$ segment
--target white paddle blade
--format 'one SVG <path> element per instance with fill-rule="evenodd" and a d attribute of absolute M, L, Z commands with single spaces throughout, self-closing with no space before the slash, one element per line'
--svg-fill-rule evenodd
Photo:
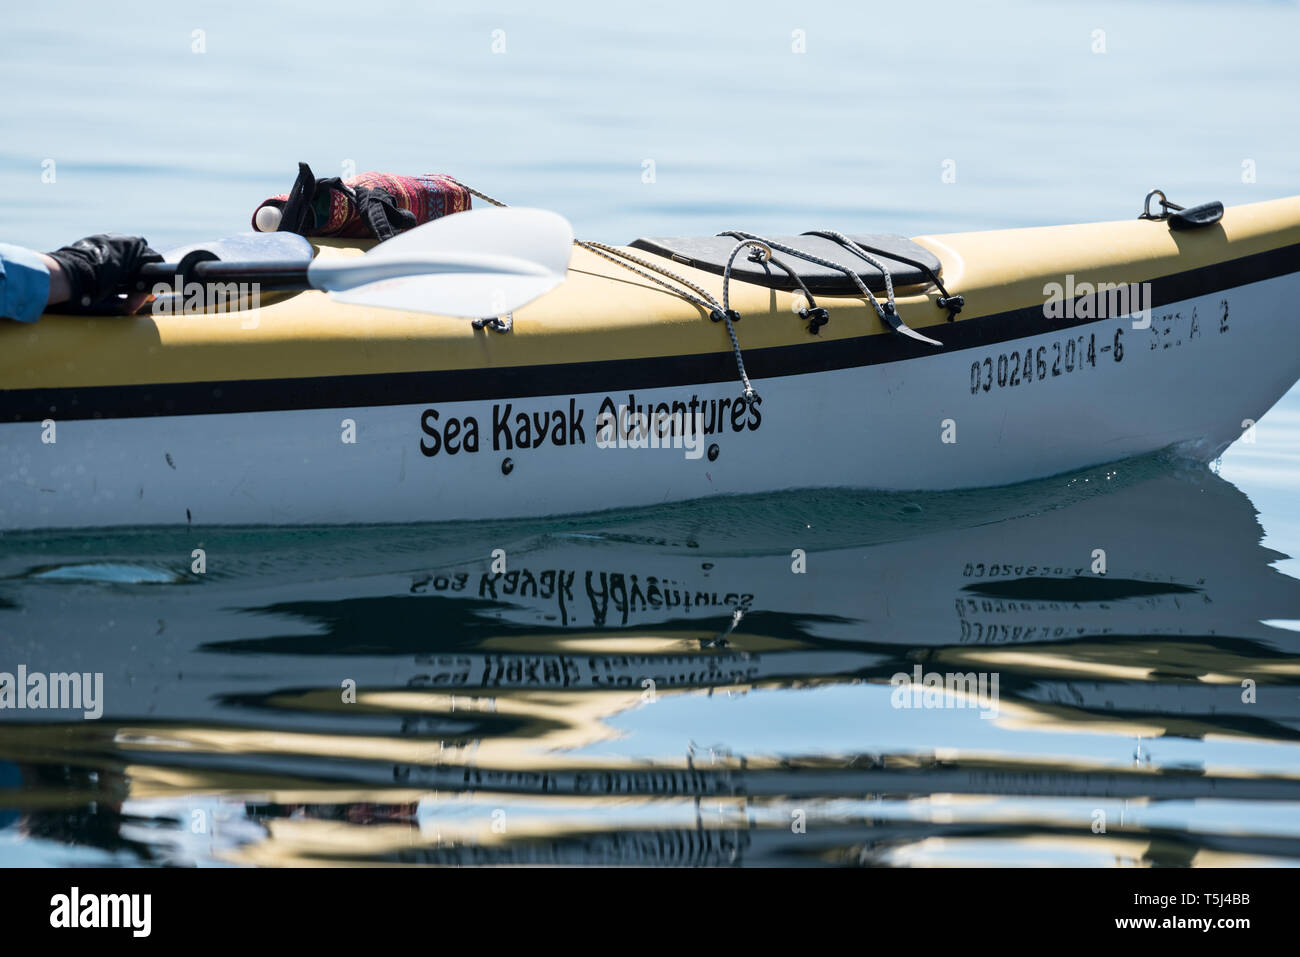
<path fill-rule="evenodd" d="M 312 286 L 328 291 L 333 298 L 345 303 L 474 318 L 502 315 L 517 309 L 560 284 L 565 278 L 572 250 L 573 232 L 566 219 L 550 211 L 523 208 L 491 208 L 455 214 L 420 226 L 380 244 L 360 258 L 317 258 L 307 271 Z"/>
<path fill-rule="evenodd" d="M 449 273 L 408 276 L 370 283 L 346 290 L 330 291 L 330 298 L 345 303 L 457 317 L 482 318 L 502 316 L 527 304 L 559 285 L 565 277 L 551 274 L 540 276 L 506 275 L 468 275 L 453 271 Z"/>

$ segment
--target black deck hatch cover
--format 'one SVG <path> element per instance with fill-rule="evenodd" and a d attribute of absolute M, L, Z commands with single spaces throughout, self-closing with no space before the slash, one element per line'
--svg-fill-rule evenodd
<path fill-rule="evenodd" d="M 706 237 L 653 237 L 636 239 L 631 246 L 685 265 L 722 275 L 728 257 L 738 240 L 729 236 Z M 846 234 L 887 266 L 896 287 L 930 281 L 921 269 L 888 256 L 891 251 L 924 264 L 941 276 L 941 262 L 931 251 L 903 236 L 886 234 L 876 235 Z M 885 291 L 884 274 L 864 260 L 832 240 L 817 236 L 770 236 L 774 241 L 852 268 L 872 292 Z M 849 277 L 842 272 L 777 251 L 773 254 L 795 269 L 814 295 L 855 295 L 860 291 Z M 743 249 L 732 266 L 733 279 L 790 291 L 798 287 L 784 270 L 767 263 L 751 261 Z M 882 250 L 887 255 L 880 255 L 872 250 Z"/>

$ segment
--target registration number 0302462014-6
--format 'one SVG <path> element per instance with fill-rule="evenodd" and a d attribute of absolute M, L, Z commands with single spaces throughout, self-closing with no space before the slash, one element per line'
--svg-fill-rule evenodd
<path fill-rule="evenodd" d="M 1102 332 L 1099 342 L 1097 333 L 1086 333 L 1044 344 L 987 356 L 972 363 L 970 371 L 970 393 L 974 395 L 994 389 L 1024 385 L 1037 380 L 1044 380 L 1096 367 L 1098 361 L 1108 357 L 1115 362 L 1121 362 L 1124 354 L 1123 327 L 1115 329 L 1112 337 Z"/>

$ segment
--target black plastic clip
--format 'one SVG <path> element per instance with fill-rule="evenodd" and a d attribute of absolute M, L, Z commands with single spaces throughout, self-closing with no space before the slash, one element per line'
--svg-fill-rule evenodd
<path fill-rule="evenodd" d="M 1222 219 L 1224 208 L 1221 202 L 1215 201 L 1188 208 L 1169 201 L 1161 189 L 1151 189 L 1145 199 L 1143 213 L 1139 215 L 1138 219 L 1167 221 L 1170 230 L 1183 230 L 1199 228 L 1217 223 Z M 1152 199 L 1158 197 L 1161 209 L 1159 213 L 1152 213 L 1150 208 Z"/>
<path fill-rule="evenodd" d="M 219 256 L 207 250 L 197 249 L 186 254 L 173 268 L 173 277 L 172 281 L 175 285 L 172 293 L 185 299 L 187 285 L 196 284 L 202 287 L 202 307 L 205 311 L 212 302 L 208 285 L 195 278 L 195 267 L 202 263 L 219 261 Z M 135 290 L 139 292 L 148 291 L 151 287 L 147 280 L 138 277 L 134 283 Z"/>
<path fill-rule="evenodd" d="M 1171 230 L 1183 230 L 1197 228 L 1213 224 L 1221 221 L 1224 211 L 1223 203 L 1215 201 L 1178 211 L 1170 216 L 1168 222 Z"/>
<path fill-rule="evenodd" d="M 820 328 L 829 322 L 829 314 L 827 309 L 823 307 L 816 307 L 809 309 L 803 309 L 799 311 L 800 317 L 809 323 L 808 328 L 809 333 L 813 335 L 818 335 Z"/>
<path fill-rule="evenodd" d="M 498 333 L 509 333 L 513 328 L 513 314 L 512 312 L 503 317 L 492 317 L 473 319 L 471 325 L 477 331 L 486 328 Z"/>
<path fill-rule="evenodd" d="M 182 288 L 192 282 L 198 282 L 194 275 L 194 269 L 199 263 L 216 261 L 220 258 L 215 254 L 207 250 L 198 249 L 190 252 L 183 256 L 176 267 L 176 274 L 179 278 L 179 282 Z"/>
<path fill-rule="evenodd" d="M 741 316 L 736 310 L 727 310 L 725 316 L 730 319 L 733 323 L 741 321 Z M 715 309 L 710 314 L 710 319 L 714 322 L 723 322 L 724 316 L 722 312 Z"/>

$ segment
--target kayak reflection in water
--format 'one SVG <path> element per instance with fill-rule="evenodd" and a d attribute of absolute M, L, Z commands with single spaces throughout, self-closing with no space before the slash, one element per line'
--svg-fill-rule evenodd
<path fill-rule="evenodd" d="M 163 260 L 161 256 L 149 247 L 145 238 L 116 234 L 96 234 L 47 254 L 35 252 L 16 245 L 0 243 L 0 317 L 31 323 L 36 321 L 48 306 L 59 304 L 62 312 L 93 314 L 131 314 L 150 298 L 145 292 L 122 297 L 118 290 L 136 276 L 142 265 Z"/>

